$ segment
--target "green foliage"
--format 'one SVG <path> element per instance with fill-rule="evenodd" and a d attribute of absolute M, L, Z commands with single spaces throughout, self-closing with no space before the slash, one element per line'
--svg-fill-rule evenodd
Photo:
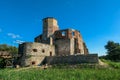
<path fill-rule="evenodd" d="M 105 47 L 107 50 L 107 54 L 106 58 L 107 58 L 114 61 L 120 61 L 120 44 L 118 43 L 116 43 L 112 41 L 108 41 L 107 45 L 105 45 Z"/>
<path fill-rule="evenodd" d="M 0 44 L 0 51 L 7 51 L 11 53 L 13 55 L 18 53 L 18 48 L 14 46 L 10 46 L 6 44 Z"/>
<path fill-rule="evenodd" d="M 0 80 L 120 80 L 120 69 L 46 69 L 44 70 L 40 68 L 32 68 L 30 69 L 5 69 L 0 71 Z"/>
<path fill-rule="evenodd" d="M 18 48 L 17 48 L 14 46 L 10 46 L 6 44 L 0 44 L 0 51 L 7 51 L 9 53 L 11 53 L 9 54 L 13 57 L 17 55 L 16 54 L 18 53 Z M 1 58 L 0 59 L 0 68 L 4 68 L 6 64 L 5 59 Z"/>
<path fill-rule="evenodd" d="M 0 59 L 0 68 L 5 68 L 5 59 L 1 58 Z"/>

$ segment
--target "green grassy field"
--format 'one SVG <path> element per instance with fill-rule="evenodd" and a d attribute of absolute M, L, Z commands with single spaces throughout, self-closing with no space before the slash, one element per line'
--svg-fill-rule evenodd
<path fill-rule="evenodd" d="M 120 80 L 120 69 L 48 69 L 44 70 L 42 69 L 36 68 L 34 69 L 24 69 L 26 70 L 12 69 L 13 70 L 8 69 L 0 70 L 0 80 Z"/>
<path fill-rule="evenodd" d="M 112 67 L 114 66 L 110 65 L 110 68 L 82 68 L 82 69 L 79 67 L 74 69 L 72 68 L 65 68 L 61 69 L 57 68 L 52 68 L 44 69 L 46 70 L 36 67 L 38 68 L 28 68 L 12 69 L 1 69 L 0 72 L 0 80 L 120 80 L 120 68 Z M 118 63 L 117 62 L 118 67 L 119 65 L 120 63 Z M 111 64 L 116 64 L 117 63 L 112 62 L 114 63 Z M 109 63 L 111 63 L 110 61 Z"/>

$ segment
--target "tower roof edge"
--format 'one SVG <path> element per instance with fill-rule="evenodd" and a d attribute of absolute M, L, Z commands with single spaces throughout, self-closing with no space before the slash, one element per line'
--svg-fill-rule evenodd
<path fill-rule="evenodd" d="M 58 20 L 56 18 L 52 17 L 45 17 L 47 18 L 43 18 L 43 20 L 48 19 L 53 19 Z"/>

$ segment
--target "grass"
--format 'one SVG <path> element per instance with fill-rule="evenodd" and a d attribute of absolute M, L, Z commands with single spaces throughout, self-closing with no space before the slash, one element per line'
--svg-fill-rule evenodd
<path fill-rule="evenodd" d="M 98 68 L 95 66 L 94 66 L 91 68 L 89 68 L 89 65 L 81 65 L 84 67 L 82 67 L 78 65 L 76 65 L 80 67 L 75 68 L 71 68 L 67 65 L 67 67 L 63 67 L 59 66 L 57 67 L 55 66 L 51 68 L 45 69 L 45 70 L 38 67 L 36 68 L 28 68 L 12 69 L 1 69 L 0 72 L 0 80 L 120 80 L 120 67 L 119 62 L 115 63 L 117 62 L 106 61 L 108 60 L 101 60 L 109 64 L 111 68 Z M 82 68 L 85 67 L 87 68 Z M 68 66 L 69 68 L 67 68 Z"/>
<path fill-rule="evenodd" d="M 114 62 L 109 60 L 101 59 L 102 61 L 106 63 L 111 67 L 116 69 L 120 69 L 120 62 Z"/>
<path fill-rule="evenodd" d="M 50 68 L 45 70 L 38 68 L 32 68 L 28 69 L 6 69 L 0 70 L 0 80 L 120 80 L 120 69 L 54 69 Z"/>

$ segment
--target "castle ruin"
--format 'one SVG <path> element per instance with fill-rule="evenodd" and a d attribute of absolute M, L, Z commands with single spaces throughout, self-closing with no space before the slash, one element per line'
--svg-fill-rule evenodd
<path fill-rule="evenodd" d="M 64 56 L 79 55 L 77 54 L 82 55 L 87 55 L 85 56 L 89 55 L 89 53 L 85 43 L 83 40 L 81 35 L 79 31 L 72 29 L 68 29 L 60 30 L 56 19 L 52 17 L 48 17 L 43 19 L 43 30 L 42 34 L 41 34 L 38 36 L 34 38 L 34 42 L 26 42 L 19 45 L 19 53 L 20 57 L 19 58 L 18 57 L 19 65 L 23 66 L 38 65 L 42 64 L 44 59 L 45 59 L 46 56 L 53 56 L 51 57 L 56 56 Z"/>

